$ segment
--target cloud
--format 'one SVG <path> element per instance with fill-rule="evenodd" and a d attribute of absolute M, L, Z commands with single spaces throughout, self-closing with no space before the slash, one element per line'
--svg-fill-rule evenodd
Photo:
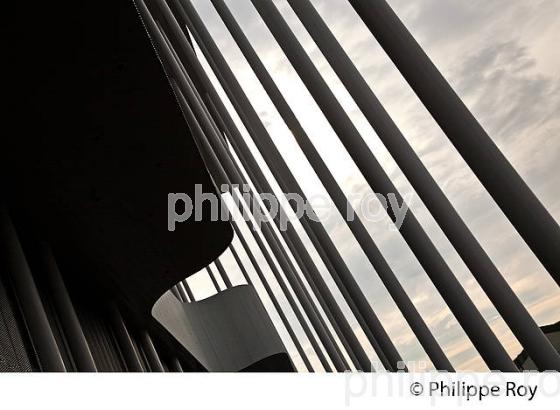
<path fill-rule="evenodd" d="M 560 115 L 560 50 L 556 45 L 560 32 L 560 2 L 553 0 L 475 0 L 471 1 L 451 0 L 389 0 L 391 5 L 500 148 L 556 219 L 560 220 Z M 314 4 L 420 157 L 521 299 L 541 325 L 558 319 L 560 291 L 479 183 L 349 5 L 346 0 L 312 0 Z M 368 187 L 249 1 L 228 0 L 228 4 L 305 128 L 346 192 L 368 192 Z M 484 365 L 462 330 L 398 233 L 388 231 L 385 226 L 366 224 L 372 236 L 439 341 L 458 369 L 485 369 Z M 282 121 L 207 0 L 195 0 L 195 5 L 228 60 L 287 162 L 308 194 L 324 191 Z M 331 219 L 325 224 L 346 262 L 405 359 L 423 360 L 425 355 L 342 219 Z M 402 193 L 414 191 L 340 83 L 287 4 L 284 0 L 275 2 L 371 148 Z M 419 198 L 414 198 L 411 208 L 450 266 L 512 356 L 520 350 L 519 345 L 449 243 Z M 353 326 L 357 326 L 346 305 L 341 303 Z M 333 286 L 323 266 L 319 264 L 326 281 Z M 313 248 L 308 248 L 314 259 L 319 260 Z"/>

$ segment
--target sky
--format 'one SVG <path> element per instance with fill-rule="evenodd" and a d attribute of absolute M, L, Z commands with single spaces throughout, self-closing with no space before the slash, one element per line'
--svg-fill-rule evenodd
<path fill-rule="evenodd" d="M 560 3 L 556 0 L 388 0 L 388 2 L 491 137 L 556 220 L 560 220 L 560 83 Z M 311 0 L 406 138 L 538 324 L 543 325 L 560 320 L 560 290 L 489 196 L 346 0 Z M 522 350 L 519 344 L 442 232 L 346 91 L 285 0 L 273 0 L 373 152 L 403 196 L 409 200 L 409 206 L 510 355 L 514 357 Z M 370 189 L 252 5 L 249 0 L 225 0 L 317 148 L 347 195 L 370 193 Z M 371 235 L 456 369 L 484 372 L 487 368 L 398 232 L 392 229 L 388 220 L 365 222 Z M 309 197 L 326 193 L 288 130 L 208 0 L 192 0 L 197 9 L 283 156 Z M 432 365 L 340 216 L 333 211 L 323 222 L 382 323 L 410 368 L 418 370 L 431 369 Z M 298 222 L 294 224 L 367 351 L 375 360 L 376 356 Z M 303 370 L 303 364 L 263 289 L 255 284 L 297 367 Z M 211 282 L 204 271 L 190 277 L 189 282 L 198 300 L 213 294 Z M 314 365 L 322 368 L 284 298 L 280 300 Z M 230 253 L 226 252 L 221 258 L 236 285 L 244 281 Z M 234 118 L 267 175 L 271 175 L 227 100 Z M 277 294 L 279 290 L 261 254 L 256 250 L 256 255 Z M 234 239 L 234 244 L 253 278 L 254 272 L 238 241 Z M 245 238 L 257 249 L 247 229 L 243 229 Z M 205 65 L 221 95 L 225 97 L 209 68 Z"/>

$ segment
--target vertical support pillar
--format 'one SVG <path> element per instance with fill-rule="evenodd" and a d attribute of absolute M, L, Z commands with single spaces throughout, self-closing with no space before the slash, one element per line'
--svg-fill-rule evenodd
<path fill-rule="evenodd" d="M 214 262 L 215 266 L 216 266 L 219 273 L 226 286 L 226 288 L 232 288 L 232 284 L 222 264 L 218 258 Z"/>
<path fill-rule="evenodd" d="M 185 301 L 181 295 L 178 290 L 178 288 L 175 284 L 170 290 L 177 299 L 182 302 L 186 302 Z"/>
<path fill-rule="evenodd" d="M 252 285 L 252 282 L 245 267 L 240 258 L 236 250 L 233 245 L 232 243 L 230 246 L 230 250 L 237 264 L 238 265 L 247 284 Z"/>
<path fill-rule="evenodd" d="M 41 243 L 39 247 L 39 252 L 42 264 L 46 274 L 54 304 L 69 346 L 72 355 L 78 372 L 96 372 L 97 370 L 93 357 L 68 292 L 52 251 L 47 243 Z"/>
<path fill-rule="evenodd" d="M 144 351 L 149 365 L 152 372 L 163 372 L 165 371 L 151 338 L 147 331 L 141 331 L 140 338 L 142 345 Z"/>
<path fill-rule="evenodd" d="M 31 272 L 7 209 L 4 204 L 0 202 L 0 253 L 3 267 L 9 274 L 17 295 L 27 327 L 28 327 L 32 343 L 38 357 L 41 370 L 47 372 L 65 372 L 66 368 L 59 350 Z"/>
<path fill-rule="evenodd" d="M 177 283 L 176 287 L 177 287 L 178 292 L 180 295 L 183 302 L 187 303 L 192 300 L 189 295 L 186 291 L 185 286 L 184 288 L 183 283 L 182 281 L 178 283 Z"/>
<path fill-rule="evenodd" d="M 175 356 L 171 361 L 170 364 L 170 369 L 174 372 L 179 373 L 183 373 L 184 371 L 180 362 Z"/>
<path fill-rule="evenodd" d="M 186 279 L 181 282 L 181 283 L 185 290 L 191 302 L 195 302 L 196 300 L 192 291 L 187 281 L 187 279 Z"/>
<path fill-rule="evenodd" d="M 119 343 L 128 371 L 133 372 L 143 372 L 142 364 L 127 328 L 125 323 L 118 308 L 115 305 L 111 310 L 111 316 L 116 337 Z"/>
<path fill-rule="evenodd" d="M 212 270 L 210 266 L 209 265 L 206 269 L 209 276 L 211 280 L 216 291 L 217 292 L 219 293 L 221 290 Z"/>

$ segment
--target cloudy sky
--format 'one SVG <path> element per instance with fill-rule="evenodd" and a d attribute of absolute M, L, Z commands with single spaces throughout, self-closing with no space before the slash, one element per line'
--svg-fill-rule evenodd
<path fill-rule="evenodd" d="M 560 36 L 560 3 L 556 0 L 389 0 L 390 4 L 510 161 L 556 219 L 560 221 L 560 48 L 557 43 Z M 540 326 L 560 320 L 560 290 L 508 222 L 405 82 L 346 0 L 311 0 L 403 133 Z M 285 0 L 274 0 L 277 6 L 358 128 L 362 136 L 404 196 L 410 199 L 410 207 L 512 357 L 518 354 L 521 347 L 449 243 L 337 78 Z M 313 141 L 347 194 L 369 194 L 369 188 L 273 38 L 248 0 L 226 0 L 229 6 Z M 388 229 L 389 223 L 385 220 L 367 224 L 371 234 L 457 370 L 486 370 L 484 364 L 398 232 Z M 326 194 L 292 137 L 208 0 L 192 0 L 287 162 L 309 196 Z M 335 211 L 324 222 L 344 258 L 403 357 L 416 369 L 431 368 L 431 364 L 344 222 Z M 369 353 L 376 357 L 307 238 L 302 237 Z M 202 271 L 188 279 L 198 299 L 212 294 L 211 282 Z M 264 292 L 257 286 L 297 366 L 303 369 L 302 363 Z M 228 250 L 222 259 L 236 284 L 244 282 Z M 314 364 L 321 367 L 288 307 L 287 312 Z M 256 254 L 264 268 L 266 264 L 257 250 Z M 255 149 L 255 154 L 267 173 L 266 167 Z M 240 243 L 235 238 L 234 245 L 241 251 Z M 297 231 L 304 232 L 296 221 Z M 249 232 L 244 236 L 252 243 Z M 240 252 L 249 268 L 245 254 Z"/>

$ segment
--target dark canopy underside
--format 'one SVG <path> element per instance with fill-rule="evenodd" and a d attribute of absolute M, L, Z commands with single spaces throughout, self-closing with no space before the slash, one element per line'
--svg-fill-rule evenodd
<path fill-rule="evenodd" d="M 117 300 L 141 317 L 148 317 L 155 300 L 175 283 L 202 268 L 218 257 L 231 241 L 232 231 L 228 223 L 209 221 L 209 209 L 204 209 L 202 221 L 180 223 L 174 232 L 167 231 L 167 194 L 174 192 L 194 193 L 195 184 L 201 184 L 203 193 L 215 191 L 133 4 L 130 0 L 87 2 L 25 2 L 10 14 L 7 39 L 18 39 L 18 45 L 10 41 L 6 63 L 10 63 L 9 90 L 8 134 L 4 134 L 4 192 L 12 211 L 17 210 L 18 218 L 51 243 L 64 274 L 78 291 L 98 301 Z"/>

